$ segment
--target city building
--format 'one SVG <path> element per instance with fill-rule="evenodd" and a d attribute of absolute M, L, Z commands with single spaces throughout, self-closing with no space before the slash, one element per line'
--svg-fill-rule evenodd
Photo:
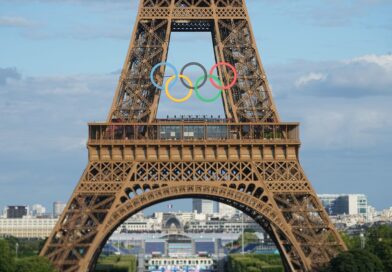
<path fill-rule="evenodd" d="M 336 215 L 340 214 L 357 215 L 361 215 L 365 217 L 367 217 L 368 207 L 367 197 L 365 195 L 361 194 L 352 194 L 348 195 L 343 195 L 338 197 L 335 201 L 333 211 L 335 216 Z"/>
<path fill-rule="evenodd" d="M 62 213 L 66 206 L 66 204 L 58 201 L 57 201 L 53 203 L 53 218 L 57 218 L 61 216 Z"/>
<path fill-rule="evenodd" d="M 207 221 L 193 221 L 189 222 L 185 227 L 185 232 L 194 233 L 215 233 L 213 232 L 220 233 L 240 233 L 246 229 L 251 229 L 257 232 L 264 232 L 260 225 L 252 220 L 246 221 L 243 224 L 241 221 L 229 220 L 231 221 L 219 220 L 211 220 Z"/>
<path fill-rule="evenodd" d="M 333 214 L 333 210 L 334 204 L 336 200 L 340 195 L 338 194 L 320 194 L 318 196 L 321 202 L 328 214 L 332 215 Z"/>
<path fill-rule="evenodd" d="M 205 199 L 193 199 L 192 202 L 193 211 L 195 211 L 198 213 L 209 214 L 213 214 L 214 212 L 214 201 Z"/>
<path fill-rule="evenodd" d="M 0 236 L 11 236 L 19 238 L 45 238 L 49 236 L 55 225 L 58 219 L 46 218 L 30 218 L 26 217 L 24 218 L 4 218 L 0 219 Z"/>
<path fill-rule="evenodd" d="M 45 215 L 46 213 L 46 208 L 43 206 L 39 204 L 35 204 L 31 206 L 30 215 L 34 217 L 40 217 Z"/>
<path fill-rule="evenodd" d="M 215 239 L 212 241 L 197 241 L 187 236 L 181 235 L 169 235 L 158 239 L 145 242 L 146 251 L 145 260 L 145 271 L 155 272 L 168 271 L 202 271 L 209 272 L 216 271 L 216 261 L 219 257 L 219 252 L 223 252 L 222 245 L 220 239 Z"/>
<path fill-rule="evenodd" d="M 173 271 L 216 271 L 216 262 L 210 257 L 201 257 L 194 256 L 190 257 L 173 258 L 167 257 L 154 257 L 150 259 L 146 259 L 146 264 L 145 270 L 150 272 Z"/>
<path fill-rule="evenodd" d="M 157 220 L 155 219 L 157 218 L 148 218 L 137 216 L 139 217 L 132 217 L 127 220 L 118 228 L 119 232 L 126 233 L 132 233 L 161 232 L 162 230 L 162 226 L 161 221 Z"/>
<path fill-rule="evenodd" d="M 5 207 L 5 209 L 4 207 L 1 214 L 0 212 L 0 218 L 7 218 L 7 207 Z"/>
<path fill-rule="evenodd" d="M 220 202 L 218 204 L 218 211 L 219 217 L 224 218 L 231 218 L 237 214 L 238 212 L 238 210 L 233 207 Z"/>
<path fill-rule="evenodd" d="M 10 219 L 23 218 L 23 217 L 28 215 L 28 206 L 7 206 L 6 209 L 6 217 Z"/>
<path fill-rule="evenodd" d="M 358 215 L 362 216 L 366 218 L 368 217 L 368 201 L 366 195 L 362 194 L 322 194 L 318 196 L 327 212 L 331 215 Z"/>

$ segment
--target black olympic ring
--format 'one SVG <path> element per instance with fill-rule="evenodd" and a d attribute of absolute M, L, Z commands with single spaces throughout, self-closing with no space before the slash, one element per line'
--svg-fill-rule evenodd
<path fill-rule="evenodd" d="M 204 78 L 202 82 L 197 88 L 198 89 L 205 85 L 205 82 L 206 84 L 208 78 L 208 74 L 206 68 L 201 64 L 197 62 L 191 62 L 189 63 L 188 63 L 184 66 L 183 67 L 180 73 L 180 74 L 184 74 L 185 69 L 191 66 L 197 66 L 201 68 L 203 70 L 204 74 Z M 189 89 L 194 90 L 196 87 L 189 86 L 185 81 L 184 78 L 180 78 L 181 81 L 183 85 Z"/>

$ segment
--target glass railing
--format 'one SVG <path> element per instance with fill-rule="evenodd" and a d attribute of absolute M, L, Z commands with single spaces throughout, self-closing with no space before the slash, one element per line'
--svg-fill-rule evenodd
<path fill-rule="evenodd" d="M 157 123 L 147 124 L 137 123 L 133 124 L 125 123 L 95 123 L 89 124 L 89 141 L 113 140 L 124 141 L 192 141 L 215 140 L 271 140 L 294 141 L 299 141 L 299 123 L 265 123 L 261 124 L 249 123 L 243 123 L 239 124 L 235 123 L 198 123 L 176 122 L 161 122 Z"/>

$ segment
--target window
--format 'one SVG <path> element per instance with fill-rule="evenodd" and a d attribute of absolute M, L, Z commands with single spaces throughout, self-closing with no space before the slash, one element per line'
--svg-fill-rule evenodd
<path fill-rule="evenodd" d="M 204 139 L 204 126 L 184 126 L 184 139 Z"/>
<path fill-rule="evenodd" d="M 181 137 L 181 127 L 179 126 L 161 126 L 160 129 L 160 139 L 166 140 L 173 139 L 180 139 Z"/>
<path fill-rule="evenodd" d="M 208 126 L 207 129 L 207 138 L 210 139 L 226 139 L 227 137 L 227 127 L 225 126 Z"/>

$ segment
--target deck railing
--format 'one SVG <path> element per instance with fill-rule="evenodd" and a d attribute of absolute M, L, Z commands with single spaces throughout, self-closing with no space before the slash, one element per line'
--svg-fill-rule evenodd
<path fill-rule="evenodd" d="M 299 123 L 264 123 L 260 124 L 248 123 L 216 123 L 170 122 L 160 122 L 158 123 L 145 124 L 139 123 L 132 124 L 126 123 L 93 123 L 89 124 L 89 139 L 90 143 L 103 140 L 126 141 L 187 141 L 220 140 L 256 140 L 275 141 L 279 140 L 284 141 L 299 141 Z"/>

